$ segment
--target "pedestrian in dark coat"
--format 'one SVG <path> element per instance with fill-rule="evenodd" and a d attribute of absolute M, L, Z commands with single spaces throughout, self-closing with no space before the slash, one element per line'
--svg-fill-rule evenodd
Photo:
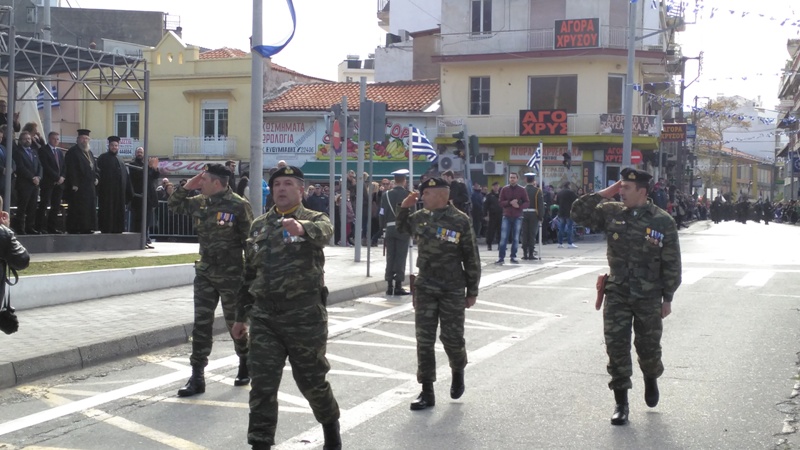
<path fill-rule="evenodd" d="M 58 229 L 57 220 L 63 196 L 64 184 L 66 177 L 66 166 L 62 150 L 58 145 L 61 139 L 58 132 L 53 131 L 48 134 L 48 144 L 41 147 L 38 152 L 43 168 L 43 177 L 40 186 L 40 202 L 37 214 L 37 229 L 44 233 L 60 233 L 63 231 Z"/>
<path fill-rule="evenodd" d="M 17 171 L 17 221 L 16 230 L 18 234 L 39 234 L 39 230 L 34 229 L 38 202 L 39 186 L 44 172 L 36 150 L 32 147 L 32 135 L 26 131 L 22 131 L 18 138 L 18 145 L 14 150 L 12 157 L 16 163 Z"/>
<path fill-rule="evenodd" d="M 134 232 L 141 232 L 141 228 L 143 208 L 142 207 L 144 183 L 144 170 L 148 170 L 148 176 L 146 190 L 147 194 L 146 215 L 146 246 L 150 247 L 152 243 L 149 236 L 150 230 L 154 223 L 154 210 L 158 203 L 157 194 L 155 184 L 159 176 L 159 161 L 157 157 L 150 157 L 145 168 L 143 147 L 138 147 L 135 151 L 135 156 L 129 167 L 130 178 L 133 191 L 133 197 L 131 200 L 131 209 L 132 213 L 131 222 L 129 229 Z"/>

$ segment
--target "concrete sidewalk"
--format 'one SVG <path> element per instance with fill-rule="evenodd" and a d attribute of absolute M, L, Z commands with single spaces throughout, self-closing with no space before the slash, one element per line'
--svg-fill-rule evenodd
<path fill-rule="evenodd" d="M 143 354 L 156 349 L 188 342 L 192 330 L 193 314 L 192 285 L 187 285 L 150 291 L 146 285 L 137 287 L 141 292 L 56 305 L 19 310 L 20 330 L 15 334 L 3 337 L 3 350 L 0 354 L 0 388 L 28 382 L 40 377 L 79 369 L 110 360 Z M 371 252 L 370 277 L 366 277 L 367 267 L 367 249 L 362 247 L 361 262 L 354 262 L 354 248 L 327 247 L 326 252 L 326 283 L 330 291 L 329 303 L 335 303 L 385 291 L 386 285 L 383 279 L 385 260 L 379 247 L 373 247 Z M 171 244 L 158 242 L 155 249 L 126 252 L 102 252 L 32 255 L 32 261 L 73 260 L 79 265 L 81 260 L 115 257 L 197 253 L 198 244 Z M 83 276 L 92 277 L 93 287 L 111 283 L 103 279 L 107 274 L 100 270 Z M 225 327 L 218 307 L 214 333 L 226 332 Z M 25 301 L 18 294 L 21 289 L 14 287 L 12 301 L 16 303 Z M 35 280 L 21 277 L 20 286 L 28 282 L 35 291 Z"/>

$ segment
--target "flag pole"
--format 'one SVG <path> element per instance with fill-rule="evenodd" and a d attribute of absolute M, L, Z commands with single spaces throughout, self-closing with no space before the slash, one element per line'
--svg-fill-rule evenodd
<path fill-rule="evenodd" d="M 413 162 L 414 152 L 413 125 L 409 123 L 408 132 L 408 150 L 409 176 L 408 180 L 409 185 L 408 188 L 409 192 L 414 192 L 414 179 Z M 413 274 L 413 266 L 414 268 L 413 259 L 413 230 L 409 242 L 408 258 L 409 268 L 408 274 Z"/>
<path fill-rule="evenodd" d="M 540 156 L 539 168 L 540 178 L 540 187 L 544 200 L 544 194 L 546 185 L 545 184 L 544 172 L 543 167 L 543 144 L 541 140 L 540 140 L 538 148 L 536 151 L 538 151 Z M 541 260 L 542 258 L 543 243 L 544 221 L 540 221 L 540 225 L 539 236 L 539 251 L 538 260 Z M 542 217 L 546 216 L 547 211 L 542 213 Z M 547 207 L 546 204 L 542 206 Z"/>

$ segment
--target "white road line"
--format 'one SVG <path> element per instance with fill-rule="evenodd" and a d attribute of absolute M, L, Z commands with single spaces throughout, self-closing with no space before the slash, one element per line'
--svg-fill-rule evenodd
<path fill-rule="evenodd" d="M 681 285 L 689 285 L 693 284 L 709 275 L 715 271 L 712 269 L 694 268 L 696 269 L 684 269 L 682 272 L 681 280 Z"/>
<path fill-rule="evenodd" d="M 102 411 L 94 409 L 90 409 L 84 412 L 88 416 L 121 429 L 151 440 L 172 448 L 190 450 L 204 450 L 207 448 L 183 439 L 126 419 L 118 416 L 113 416 Z"/>
<path fill-rule="evenodd" d="M 329 353 L 326 353 L 327 359 L 352 366 L 353 366 L 368 370 L 382 374 L 394 374 L 403 373 L 396 370 L 389 368 L 372 364 L 365 362 L 341 356 Z"/>
<path fill-rule="evenodd" d="M 406 336 L 381 330 L 370 328 L 363 327 L 358 329 L 354 331 L 364 332 L 399 340 L 407 342 L 416 343 L 416 338 L 414 337 Z"/>
<path fill-rule="evenodd" d="M 25 416 L 0 424 L 0 436 L 79 412 L 107 403 L 138 394 L 186 379 L 190 374 L 190 369 L 186 368 L 182 370 L 150 379 L 91 397 L 79 400 Z M 329 326 L 329 338 L 397 314 L 401 314 L 409 311 L 413 308 L 410 302 L 395 307 L 343 323 Z M 483 288 L 510 279 L 532 273 L 547 267 L 553 267 L 557 263 L 549 263 L 538 266 L 525 267 L 499 272 L 482 277 L 480 285 Z M 230 356 L 211 361 L 206 368 L 206 372 L 238 365 L 239 359 L 237 355 Z"/>
<path fill-rule="evenodd" d="M 745 287 L 760 287 L 765 285 L 774 275 L 774 271 L 759 270 L 755 270 L 749 272 L 736 283 L 736 286 Z"/>
<path fill-rule="evenodd" d="M 587 274 L 600 271 L 600 268 L 593 266 L 583 266 L 560 273 L 538 280 L 528 283 L 532 285 L 551 284 L 558 283 L 574 279 Z"/>
<path fill-rule="evenodd" d="M 472 319 L 465 319 L 465 323 L 479 325 L 498 331 L 517 331 L 517 329 L 487 322 L 479 321 Z"/>
<path fill-rule="evenodd" d="M 390 389 L 342 413 L 340 420 L 341 432 L 345 432 L 360 425 L 405 401 L 407 401 L 419 392 L 419 385 L 415 379 L 399 386 Z M 539 320 L 531 326 L 493 342 L 481 348 L 469 353 L 469 360 L 468 369 L 487 360 L 505 350 L 519 343 L 524 341 L 545 329 L 558 319 L 554 314 L 550 317 Z M 317 425 L 314 428 L 295 436 L 272 448 L 276 450 L 297 450 L 320 446 L 321 434 Z M 442 376 L 438 377 L 440 382 L 446 381 L 450 376 L 449 365 L 445 364 L 436 369 Z"/>
<path fill-rule="evenodd" d="M 370 347 L 385 348 L 396 349 L 409 350 L 416 351 L 416 346 L 392 344 L 372 342 L 349 341 L 343 340 L 334 340 L 327 343 L 329 347 L 333 344 L 347 345 L 360 346 Z"/>
<path fill-rule="evenodd" d="M 534 290 L 567 290 L 586 291 L 590 290 L 594 292 L 595 288 L 581 287 L 568 286 L 558 285 L 532 285 L 528 284 L 524 285 L 514 284 L 505 284 L 502 288 L 509 288 Z"/>

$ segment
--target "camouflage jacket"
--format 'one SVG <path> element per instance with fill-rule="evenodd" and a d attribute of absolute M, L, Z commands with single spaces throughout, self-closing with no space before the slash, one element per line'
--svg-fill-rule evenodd
<path fill-rule="evenodd" d="M 450 204 L 445 207 L 434 211 L 422 209 L 412 214 L 409 208 L 400 208 L 397 218 L 397 228 L 399 232 L 410 233 L 418 239 L 419 254 L 417 260 L 419 272 L 414 285 L 439 290 L 454 290 L 466 288 L 466 296 L 471 297 L 478 295 L 481 268 L 476 245 L 476 240 L 469 217 Z"/>
<path fill-rule="evenodd" d="M 247 243 L 246 260 L 244 281 L 237 304 L 236 321 L 243 322 L 252 306 L 263 306 L 276 305 L 284 309 L 292 309 L 292 305 L 307 306 L 308 301 L 318 301 L 325 291 L 324 274 L 325 258 L 323 248 L 329 241 L 334 231 L 329 218 L 323 213 L 305 208 L 300 204 L 297 210 L 285 216 L 277 212 L 274 206 L 266 213 L 257 218 L 253 223 Z M 305 232 L 304 236 L 291 236 L 285 232 L 280 222 L 284 217 L 296 219 L 303 227 Z"/>
<path fill-rule="evenodd" d="M 229 188 L 211 196 L 199 195 L 188 197 L 189 191 L 180 186 L 168 199 L 168 205 L 175 213 L 188 215 L 192 218 L 194 227 L 199 241 L 201 258 L 196 265 L 196 270 L 209 272 L 219 275 L 241 276 L 244 261 L 243 252 L 248 234 L 253 220 L 253 214 L 249 203 Z"/>
<path fill-rule="evenodd" d="M 681 256 L 677 230 L 675 222 L 671 216 L 648 200 L 647 205 L 636 208 L 627 208 L 620 202 L 611 201 L 603 202 L 603 197 L 596 193 L 582 196 L 573 203 L 570 217 L 579 225 L 605 231 L 608 245 L 607 256 L 610 269 L 607 291 L 636 298 L 647 298 L 660 297 L 667 302 L 672 301 L 675 292 L 681 283 Z"/>

